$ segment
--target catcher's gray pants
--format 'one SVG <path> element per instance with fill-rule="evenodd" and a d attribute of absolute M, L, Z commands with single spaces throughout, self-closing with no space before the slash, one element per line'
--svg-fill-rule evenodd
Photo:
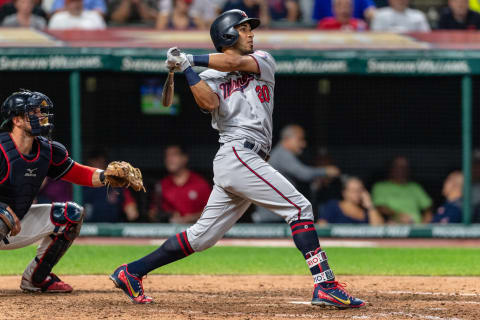
<path fill-rule="evenodd" d="M 187 230 L 188 239 L 194 251 L 204 250 L 214 245 L 235 223 L 244 213 L 251 203 L 264 207 L 284 218 L 288 223 L 301 219 L 313 220 L 313 214 L 310 202 L 282 175 L 253 151 L 243 146 L 245 140 L 237 140 L 224 144 L 218 151 L 213 161 L 214 179 L 214 186 L 206 206 L 199 220 Z"/>
<path fill-rule="evenodd" d="M 52 241 L 51 235 L 63 233 L 65 230 L 65 226 L 58 227 L 54 225 L 51 219 L 52 204 L 37 204 L 32 206 L 21 221 L 21 232 L 15 236 L 7 236 L 5 241 L 0 240 L 0 250 L 9 250 L 22 248 L 35 243 L 40 240 L 41 240 L 40 244 L 38 245 L 36 257 L 41 258 L 51 243 Z M 35 257 L 27 267 L 24 272 L 23 277 L 29 280 L 37 264 Z"/>

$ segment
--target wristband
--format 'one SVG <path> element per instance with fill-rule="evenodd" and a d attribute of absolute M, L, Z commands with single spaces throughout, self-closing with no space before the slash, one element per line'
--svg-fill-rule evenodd
<path fill-rule="evenodd" d="M 99 179 L 102 184 L 105 184 L 105 175 L 104 171 L 101 171 L 99 175 Z"/>
<path fill-rule="evenodd" d="M 193 70 L 191 66 L 190 66 L 183 71 L 186 77 L 189 86 L 193 86 L 197 84 L 197 83 L 201 81 L 201 79 L 198 74 L 194 71 Z"/>
<path fill-rule="evenodd" d="M 207 67 L 209 66 L 209 54 L 204 54 L 206 55 L 193 55 L 192 57 L 192 61 L 193 61 L 192 65 L 196 66 Z"/>

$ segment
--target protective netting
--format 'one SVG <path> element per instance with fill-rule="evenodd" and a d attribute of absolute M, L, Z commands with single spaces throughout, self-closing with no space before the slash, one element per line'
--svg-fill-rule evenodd
<path fill-rule="evenodd" d="M 279 75 L 276 80 L 274 122 L 274 146 L 278 141 L 280 129 L 288 124 L 297 123 L 304 127 L 309 145 L 301 159 L 310 164 L 330 162 L 339 166 L 344 173 L 360 176 L 370 188 L 374 182 L 384 178 L 388 161 L 398 155 L 405 155 L 410 161 L 413 180 L 419 182 L 438 205 L 442 202 L 441 191 L 444 179 L 451 170 L 461 168 L 461 77 L 423 77 L 289 76 Z M 175 84 L 176 99 L 172 109 L 165 109 L 159 105 L 161 91 L 166 75 L 101 72 L 103 73 L 81 73 L 82 135 L 83 160 L 100 150 L 107 153 L 109 160 L 122 160 L 129 161 L 143 170 L 147 188 L 164 175 L 163 152 L 167 145 L 181 144 L 190 155 L 190 167 L 210 180 L 212 176 L 212 161 L 218 146 L 218 134 L 210 127 L 210 116 L 200 112 L 182 75 L 176 75 Z M 55 105 L 55 137 L 70 149 L 69 73 L 5 73 L 1 75 L 0 90 L 3 98 L 20 87 L 41 91 L 50 96 Z M 480 150 L 478 102 L 479 81 L 474 81 L 474 147 Z M 312 198 L 308 185 L 299 188 Z M 142 210 L 147 210 L 148 197 Z"/>

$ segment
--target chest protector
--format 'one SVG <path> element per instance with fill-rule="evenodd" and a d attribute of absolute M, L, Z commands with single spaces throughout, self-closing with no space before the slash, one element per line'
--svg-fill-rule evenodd
<path fill-rule="evenodd" d="M 47 139 L 40 137 L 36 137 L 33 149 L 36 155 L 32 160 L 29 160 L 18 151 L 13 141 L 8 133 L 0 133 L 0 145 L 8 166 L 7 176 L 0 178 L 0 201 L 9 205 L 13 210 L 20 220 L 22 219 L 28 211 L 33 201 L 37 194 L 44 179 L 47 175 L 50 166 L 52 155 L 52 151 L 51 146 Z"/>

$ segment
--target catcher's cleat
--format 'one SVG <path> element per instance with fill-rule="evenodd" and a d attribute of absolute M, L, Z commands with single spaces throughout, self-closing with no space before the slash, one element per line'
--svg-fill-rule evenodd
<path fill-rule="evenodd" d="M 327 281 L 322 283 L 315 285 L 313 293 L 312 305 L 327 306 L 332 306 L 336 307 L 340 309 L 353 308 L 360 308 L 365 306 L 365 302 L 359 299 L 353 297 L 345 290 L 344 286 L 336 281 Z"/>
<path fill-rule="evenodd" d="M 20 287 L 23 291 L 28 292 L 56 293 L 69 293 L 73 291 L 73 288 L 68 284 L 64 282 L 54 274 L 50 273 L 45 279 L 45 280 L 38 284 L 33 283 L 29 280 L 22 276 Z"/>
<path fill-rule="evenodd" d="M 114 283 L 116 287 L 122 289 L 127 296 L 135 303 L 140 304 L 146 304 L 150 303 L 154 300 L 149 297 L 144 295 L 143 285 L 142 282 L 142 278 L 137 277 L 129 273 L 127 269 L 127 265 L 125 264 L 116 269 L 113 274 L 109 277 Z"/>

